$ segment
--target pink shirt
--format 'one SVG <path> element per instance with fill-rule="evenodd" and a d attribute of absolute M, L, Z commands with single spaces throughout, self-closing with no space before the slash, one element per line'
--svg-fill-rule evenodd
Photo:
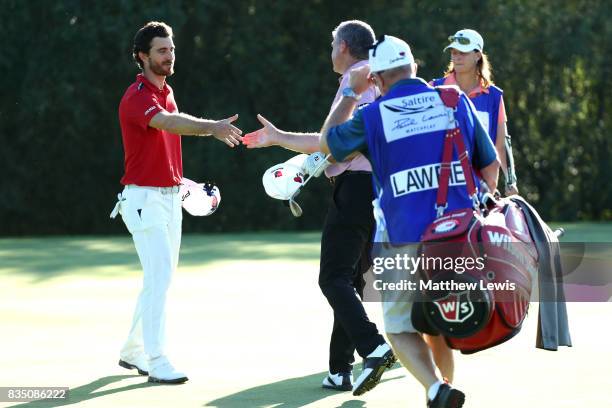
<path fill-rule="evenodd" d="M 342 162 L 331 164 L 325 171 L 326 177 L 332 177 L 337 176 L 347 170 L 356 171 L 373 171 L 370 163 L 363 154 L 359 154 L 352 159 Z M 349 67 L 345 74 L 341 76 L 339 80 L 340 84 L 336 95 L 332 105 L 332 108 L 339 102 L 342 97 L 342 93 L 343 89 L 349 86 L 349 77 L 348 72 L 352 69 L 360 67 L 367 64 L 367 59 L 356 63 Z M 365 104 L 373 102 L 376 98 L 378 94 L 376 87 L 373 84 L 367 91 L 362 94 L 358 104 Z"/>

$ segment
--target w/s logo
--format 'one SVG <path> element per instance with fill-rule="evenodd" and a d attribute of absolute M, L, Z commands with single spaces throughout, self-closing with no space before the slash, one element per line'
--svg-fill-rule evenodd
<path fill-rule="evenodd" d="M 457 293 L 452 293 L 443 298 L 433 302 L 437 307 L 440 312 L 441 317 L 446 321 L 452 323 L 462 323 L 471 317 L 474 313 L 474 306 L 469 297 L 469 291 Z"/>

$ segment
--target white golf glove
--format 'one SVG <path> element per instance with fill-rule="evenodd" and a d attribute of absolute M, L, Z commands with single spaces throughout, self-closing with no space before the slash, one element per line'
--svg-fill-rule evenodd
<path fill-rule="evenodd" d="M 320 152 L 316 152 L 309 155 L 307 159 L 304 161 L 303 168 L 304 173 L 308 174 L 314 177 L 319 177 L 323 172 L 331 163 L 327 161 L 325 155 Z"/>

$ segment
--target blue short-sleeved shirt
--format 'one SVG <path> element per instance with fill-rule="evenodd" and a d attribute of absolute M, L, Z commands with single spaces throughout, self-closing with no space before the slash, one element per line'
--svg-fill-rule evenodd
<path fill-rule="evenodd" d="M 368 105 L 359 107 L 350 120 L 342 124 L 329 129 L 327 140 L 330 151 L 333 157 L 338 161 L 343 161 L 347 156 L 356 151 L 363 153 L 367 156 L 367 147 L 366 132 L 362 110 Z M 476 121 L 475 126 L 476 154 L 474 155 L 473 162 L 476 168 L 481 169 L 492 163 L 496 158 L 496 151 L 490 149 L 490 144 L 485 140 L 490 137 L 480 122 Z M 400 81 L 393 85 L 391 89 L 399 86 L 414 83 L 420 79 L 408 79 Z"/>
<path fill-rule="evenodd" d="M 373 103 L 357 110 L 350 121 L 328 130 L 327 141 L 330 151 L 336 160 L 342 160 L 355 151 L 363 152 L 372 163 L 374 185 L 384 220 L 376 222 L 383 225 L 392 243 L 418 242 L 423 229 L 435 219 L 436 213 L 434 206 L 439 185 L 439 177 L 444 137 L 448 128 L 456 122 L 463 134 L 465 145 L 473 166 L 480 170 L 496 160 L 497 154 L 487 132 L 481 125 L 471 101 L 462 93 L 456 110 L 450 116 L 437 91 L 420 78 L 400 80 L 382 97 Z M 466 187 L 466 179 L 456 151 L 453 151 L 447 201 L 448 211 L 471 206 L 472 202 Z"/>

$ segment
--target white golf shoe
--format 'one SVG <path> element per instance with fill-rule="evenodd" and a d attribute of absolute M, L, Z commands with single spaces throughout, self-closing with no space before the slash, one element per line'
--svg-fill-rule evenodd
<path fill-rule="evenodd" d="M 122 367 L 128 369 L 137 369 L 139 375 L 149 375 L 148 370 L 148 365 L 147 360 L 143 353 L 134 357 L 127 357 L 121 356 L 118 364 Z"/>
<path fill-rule="evenodd" d="M 333 374 L 330 372 L 325 378 L 322 383 L 323 388 L 335 390 L 340 391 L 348 391 L 352 390 L 353 384 L 352 385 L 353 378 L 351 372 L 341 372 L 337 374 Z"/>
<path fill-rule="evenodd" d="M 380 381 L 384 371 L 392 367 L 396 360 L 396 358 L 389 344 L 383 343 L 367 356 L 364 361 L 364 368 L 361 374 L 354 383 L 353 390 L 353 395 L 358 396 L 374 388 Z"/>
<path fill-rule="evenodd" d="M 149 360 L 149 375 L 148 382 L 166 384 L 180 384 L 185 382 L 189 379 L 184 373 L 177 371 L 167 359 L 167 358 L 164 356 Z"/>

